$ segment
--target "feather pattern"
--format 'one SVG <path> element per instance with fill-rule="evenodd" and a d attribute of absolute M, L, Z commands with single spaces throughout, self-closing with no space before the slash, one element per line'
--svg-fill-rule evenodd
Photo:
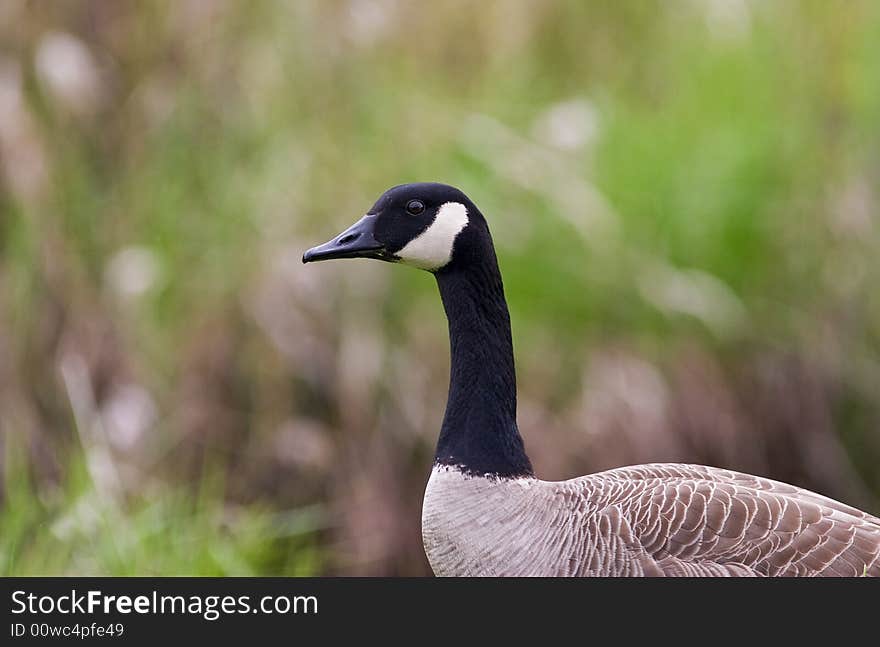
<path fill-rule="evenodd" d="M 562 482 L 543 481 L 533 477 L 505 478 L 471 475 L 449 466 L 435 466 L 427 487 L 423 510 L 423 540 L 430 564 L 437 575 L 481 576 L 880 576 L 880 519 L 813 492 L 767 479 L 718 468 L 680 464 L 649 464 L 615 469 Z"/>

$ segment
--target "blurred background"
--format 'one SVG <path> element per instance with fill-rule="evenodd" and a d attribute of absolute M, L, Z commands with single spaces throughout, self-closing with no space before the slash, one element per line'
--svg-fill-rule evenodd
<path fill-rule="evenodd" d="M 389 185 L 427 179 L 458 185 L 482 208 L 493 230 L 510 303 L 520 386 L 520 426 L 538 474 L 552 480 L 638 462 L 671 461 L 718 465 L 788 481 L 880 514 L 880 4 L 728 0 L 626 2 L 387 0 L 35 2 L 4 0 L 0 13 L 0 575 L 420 575 L 430 573 L 419 539 L 421 500 L 445 403 L 448 374 L 447 326 L 431 275 L 364 260 L 302 266 L 301 253 L 353 223 Z"/>

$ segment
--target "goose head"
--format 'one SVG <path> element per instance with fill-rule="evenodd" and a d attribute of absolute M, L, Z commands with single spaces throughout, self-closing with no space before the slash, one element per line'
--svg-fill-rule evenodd
<path fill-rule="evenodd" d="M 509 314 L 493 244 L 486 221 L 478 209 L 460 190 L 444 184 L 418 183 L 393 187 L 384 193 L 363 218 L 328 242 L 308 250 L 303 256 L 303 262 L 340 258 L 372 258 L 410 265 L 430 272 L 435 276 L 448 321 L 451 353 L 449 395 L 435 455 L 435 464 L 452 467 L 469 474 L 516 478 L 534 475 L 516 424 L 516 383 Z"/>
<path fill-rule="evenodd" d="M 468 260 L 478 256 L 487 243 L 491 246 L 487 227 L 481 214 L 463 192 L 451 186 L 437 183 L 415 183 L 396 186 L 386 191 L 361 219 L 329 241 L 306 251 L 303 256 L 303 263 L 340 258 L 370 258 L 405 264 L 435 273 L 453 265 L 467 264 Z"/>

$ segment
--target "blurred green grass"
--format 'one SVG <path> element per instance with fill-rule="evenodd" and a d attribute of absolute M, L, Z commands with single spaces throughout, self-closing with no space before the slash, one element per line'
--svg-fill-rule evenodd
<path fill-rule="evenodd" d="M 869 506 L 880 496 L 880 327 L 878 197 L 880 178 L 880 10 L 877 3 L 759 2 L 551 2 L 421 3 L 342 1 L 285 3 L 11 3 L 3 10 L 0 87 L 7 124 L 0 132 L 2 317 L 0 390 L 6 487 L 0 517 L 2 573 L 211 574 L 347 572 L 424 573 L 418 538 L 418 503 L 445 391 L 445 322 L 429 276 L 365 264 L 300 271 L 295 254 L 349 225 L 390 184 L 433 179 L 461 186 L 481 207 L 493 228 L 511 307 L 523 400 L 543 425 L 587 429 L 599 423 L 578 405 L 595 358 L 621 349 L 658 369 L 675 408 L 694 364 L 716 366 L 718 403 L 732 400 L 736 427 L 758 417 L 751 455 L 704 438 L 726 423 L 715 401 L 700 428 L 700 438 L 621 458 L 585 432 L 565 464 L 554 458 L 573 438 L 524 433 L 538 465 L 560 477 L 620 460 L 711 460 L 793 481 Z M 75 407 L 94 408 L 85 421 L 108 415 L 133 383 L 152 403 L 133 443 L 75 433 Z M 341 530 L 273 539 L 278 515 L 327 504 Z M 83 464 L 102 442 L 125 470 L 124 486 L 107 502 Z M 59 374 L 60 362 L 81 356 L 88 369 L 85 405 Z M 54 56 L 51 35 L 66 34 L 87 51 L 86 72 Z M 93 510 L 91 527 L 57 531 L 82 510 Z M 396 374 L 401 356 L 419 359 L 416 377 Z M 205 455 L 224 487 L 205 486 Z M 803 457 L 773 445 L 803 442 Z M 793 433 L 778 442 L 764 439 L 777 427 Z"/>
<path fill-rule="evenodd" d="M 79 456 L 74 455 L 64 481 L 37 494 L 27 474 L 17 471 L 22 461 L 7 461 L 4 506 L 0 515 L 0 575 L 5 576 L 88 576 L 253 576 L 271 572 L 290 576 L 313 575 L 321 570 L 321 553 L 315 540 L 315 531 L 323 525 L 321 510 L 303 508 L 283 513 L 263 505 L 235 506 L 225 505 L 221 471 L 214 470 L 193 489 L 170 488 L 162 484 L 151 484 L 146 491 L 119 502 L 96 488 Z"/>

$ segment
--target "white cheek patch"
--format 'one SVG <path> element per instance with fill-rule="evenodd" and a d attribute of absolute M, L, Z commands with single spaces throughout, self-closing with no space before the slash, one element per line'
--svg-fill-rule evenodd
<path fill-rule="evenodd" d="M 447 202 L 440 207 L 433 222 L 426 230 L 395 254 L 402 262 L 425 270 L 434 271 L 444 266 L 451 260 L 454 242 L 457 236 L 468 223 L 468 216 L 467 209 L 463 204 L 456 202 Z"/>

